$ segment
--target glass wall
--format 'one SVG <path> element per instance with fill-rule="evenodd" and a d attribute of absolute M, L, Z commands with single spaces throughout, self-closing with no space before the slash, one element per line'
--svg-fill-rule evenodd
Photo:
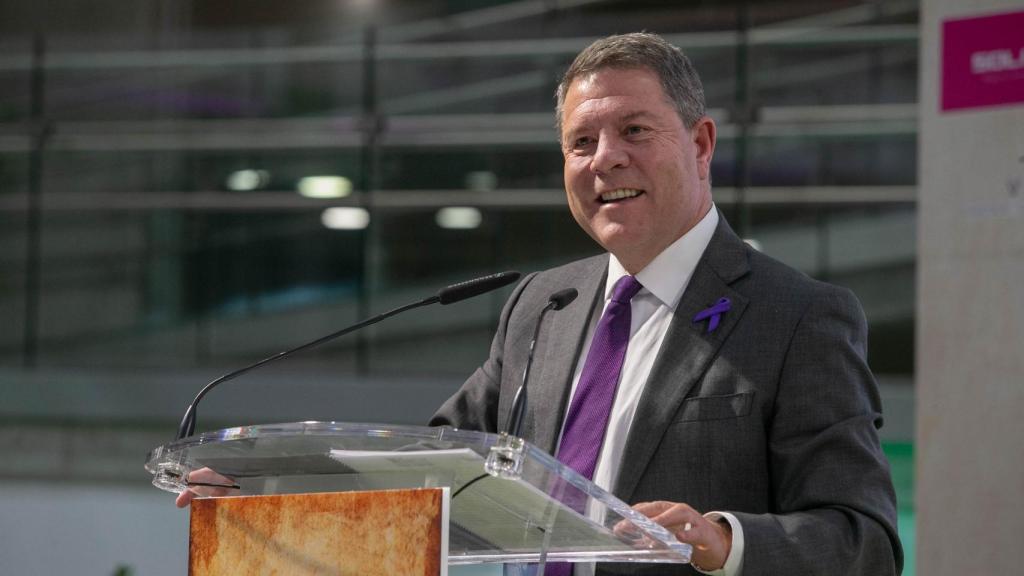
<path fill-rule="evenodd" d="M 3 361 L 17 365 L 147 366 L 241 362 L 463 278 L 507 268 L 534 270 L 599 250 L 573 223 L 564 206 L 551 97 L 560 71 L 594 36 L 642 28 L 664 34 L 688 51 L 701 73 L 721 135 L 713 172 L 716 201 L 737 229 L 768 253 L 815 276 L 853 288 L 864 302 L 873 330 L 871 361 L 878 373 L 912 374 L 917 16 L 916 3 L 803 2 L 725 3 L 669 8 L 658 2 L 580 2 L 570 8 L 542 9 L 528 3 L 437 3 L 418 11 L 401 5 L 341 23 L 343 15 L 312 11 L 290 23 L 231 22 L 199 4 L 142 34 L 53 33 L 7 37 L 0 73 L 0 203 L 4 234 L 0 303 L 10 326 L 0 340 Z M 425 370 L 467 374 L 482 356 L 501 298 L 494 298 L 485 312 L 423 328 L 430 335 L 465 333 L 465 363 L 441 364 L 385 349 L 402 349 L 403 321 L 329 351 L 348 348 L 360 370 L 421 374 Z M 219 332 L 273 325 L 276 336 L 220 345 Z M 330 318 L 288 328 L 292 315 L 314 316 L 331 309 Z M 337 26 L 309 21 L 325 13 Z"/>
<path fill-rule="evenodd" d="M 915 259 L 918 10 L 917 1 L 791 0 L 672 3 L 657 1 L 408 0 L 286 3 L 258 0 L 239 8 L 216 2 L 0 3 L 0 320 L 0 382 L 7 394 L 1 439 L 14 455 L 0 478 L 138 479 L 140 453 L 168 436 L 198 374 L 210 377 L 426 295 L 452 282 L 511 268 L 530 272 L 601 251 L 567 213 L 553 111 L 553 94 L 560 74 L 580 48 L 606 34 L 642 30 L 660 33 L 687 51 L 700 72 L 719 137 L 712 173 L 715 202 L 739 233 L 762 251 L 815 277 L 851 288 L 863 303 L 871 329 L 869 360 L 887 396 L 886 448 L 894 465 L 910 557 Z M 395 399 L 385 415 L 362 411 L 360 418 L 414 422 L 449 392 L 484 359 L 507 290 L 452 307 L 416 311 L 298 358 L 281 375 L 311 369 L 336 388 L 294 401 L 299 420 L 314 406 L 369 394 L 366 379 L 396 379 L 402 383 L 373 393 Z M 122 455 L 83 467 L 54 464 L 33 441 L 41 429 L 75 439 L 85 433 L 110 438 Z M 287 420 L 278 392 L 255 383 L 259 403 Z"/>

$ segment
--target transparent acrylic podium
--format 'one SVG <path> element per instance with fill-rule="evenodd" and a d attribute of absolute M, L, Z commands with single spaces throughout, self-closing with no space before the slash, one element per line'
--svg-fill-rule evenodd
<path fill-rule="evenodd" d="M 692 551 L 663 528 L 534 446 L 513 437 L 443 428 L 320 422 L 301 422 L 233 428 L 200 434 L 158 447 L 148 455 L 146 466 L 158 488 L 177 493 L 183 491 L 189 472 L 206 467 L 230 479 L 241 488 L 232 494 L 250 495 L 439 487 L 451 488 L 448 564 L 452 565 L 491 563 L 513 564 L 559 561 L 578 562 L 637 562 L 686 563 Z"/>

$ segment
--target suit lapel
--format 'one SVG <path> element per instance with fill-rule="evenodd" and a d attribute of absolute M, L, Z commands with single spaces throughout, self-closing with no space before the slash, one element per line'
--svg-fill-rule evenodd
<path fill-rule="evenodd" d="M 745 246 L 722 218 L 677 307 L 641 396 L 624 449 L 614 493 L 628 502 L 638 483 L 681 403 L 703 375 L 723 344 L 739 321 L 748 303 L 748 299 L 731 288 L 730 284 L 747 273 L 748 266 Z M 712 333 L 707 331 L 708 322 L 693 323 L 693 318 L 701 311 L 716 303 L 722 296 L 731 299 L 731 309 L 721 317 L 719 326 Z"/>
<path fill-rule="evenodd" d="M 579 292 L 578 300 L 562 310 L 550 313 L 545 321 L 548 325 L 542 329 L 542 334 L 546 333 L 546 345 L 535 360 L 534 369 L 539 371 L 532 375 L 529 402 L 533 406 L 527 413 L 532 416 L 532 432 L 530 436 L 536 445 L 549 453 L 554 454 L 569 391 L 582 344 L 589 326 L 596 317 L 594 309 L 603 304 L 604 289 L 608 258 L 601 259 L 585 275 L 566 283 L 566 287 L 575 287 Z"/>

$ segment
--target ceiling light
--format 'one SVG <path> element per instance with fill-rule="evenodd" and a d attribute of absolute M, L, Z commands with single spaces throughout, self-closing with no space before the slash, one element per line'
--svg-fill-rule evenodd
<path fill-rule="evenodd" d="M 307 198 L 326 199 L 341 198 L 349 195 L 352 191 L 352 183 L 349 179 L 342 176 L 308 176 L 300 179 L 297 184 L 298 193 Z"/>
<path fill-rule="evenodd" d="M 236 171 L 229 174 L 225 181 L 225 185 L 229 190 L 238 191 L 249 191 L 264 187 L 269 183 L 270 174 L 265 170 L 244 169 Z"/>
<path fill-rule="evenodd" d="M 435 220 L 438 226 L 447 229 L 473 229 L 480 226 L 482 219 L 482 214 L 477 208 L 469 207 L 446 207 L 439 210 L 435 216 Z"/>
<path fill-rule="evenodd" d="M 370 216 L 368 211 L 362 208 L 356 207 L 332 207 L 324 210 L 321 216 L 322 223 L 326 228 L 334 230 L 358 230 L 365 229 L 368 225 L 370 220 Z"/>
<path fill-rule="evenodd" d="M 479 192 L 486 192 L 496 190 L 498 183 L 497 175 L 490 171 L 472 171 L 465 174 L 465 184 L 467 189 Z"/>

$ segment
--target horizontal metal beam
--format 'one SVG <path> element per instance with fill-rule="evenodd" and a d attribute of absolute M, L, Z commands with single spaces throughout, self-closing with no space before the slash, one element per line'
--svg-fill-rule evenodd
<path fill-rule="evenodd" d="M 345 44 L 215 49 L 79 52 L 49 52 L 41 66 L 46 70 L 90 70 L 289 65 L 308 63 L 354 62 L 366 57 L 362 44 Z M 744 41 L 750 46 L 830 46 L 847 44 L 868 45 L 918 42 L 919 34 L 917 25 L 865 25 L 837 28 L 821 27 L 752 29 L 745 37 L 734 31 L 679 33 L 664 35 L 667 40 L 688 51 L 730 48 Z M 556 56 L 573 56 L 596 38 L 589 36 L 566 38 L 448 42 L 420 42 L 382 43 L 374 47 L 375 59 L 413 61 L 417 60 L 503 58 Z M 28 71 L 34 67 L 31 55 L 26 53 L 0 56 L 0 71 Z"/>
<path fill-rule="evenodd" d="M 52 123 L 45 149 L 49 151 L 114 152 L 119 151 L 238 150 L 340 149 L 361 147 L 365 141 L 363 133 L 370 124 L 355 116 L 334 116 L 319 118 L 217 120 L 74 122 Z M 486 145 L 542 146 L 555 149 L 558 143 L 550 113 L 515 114 L 385 116 L 382 120 L 382 131 L 377 142 L 380 146 L 398 148 L 443 148 Z M 765 107 L 757 109 L 757 119 L 748 135 L 757 138 L 786 137 L 813 137 L 884 136 L 916 133 L 917 104 L 882 105 Z M 0 124 L 0 153 L 25 153 L 33 149 L 32 124 Z M 718 122 L 718 139 L 730 139 L 738 136 L 737 126 L 728 122 L 729 113 L 722 109 L 713 109 L 708 112 Z"/>
<path fill-rule="evenodd" d="M 560 189 L 500 189 L 486 192 L 455 190 L 377 190 L 371 196 L 357 192 L 347 198 L 326 200 L 305 198 L 292 191 L 228 192 L 210 191 L 182 192 L 154 192 L 144 191 L 115 193 L 47 192 L 42 197 L 42 211 L 47 212 L 90 212 L 173 210 L 200 211 L 314 211 L 337 206 L 363 207 L 373 211 L 404 211 L 433 210 L 450 206 L 465 206 L 493 210 L 566 210 L 565 192 Z M 742 190 L 742 201 L 746 204 L 757 205 L 872 203 L 915 203 L 918 189 L 914 186 L 828 186 L 778 187 L 756 186 Z M 26 195 L 0 195 L 0 213 L 16 213 L 28 211 Z M 724 205 L 736 203 L 741 195 L 740 191 L 732 187 L 716 187 L 713 192 L 715 202 Z"/>

